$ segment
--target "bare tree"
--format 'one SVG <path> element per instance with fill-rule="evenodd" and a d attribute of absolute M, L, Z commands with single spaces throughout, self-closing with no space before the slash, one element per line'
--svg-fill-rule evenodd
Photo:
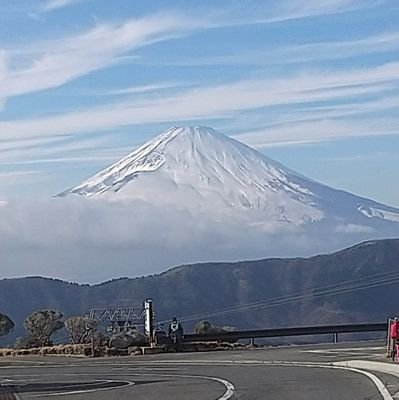
<path fill-rule="evenodd" d="M 64 324 L 61 320 L 63 316 L 61 312 L 50 310 L 43 310 L 41 311 L 37 311 L 32 314 L 26 318 L 23 324 L 27 332 L 29 337 L 41 347 L 51 345 L 51 335 L 56 331 L 63 328 Z"/>
<path fill-rule="evenodd" d="M 87 343 L 92 339 L 93 335 L 96 330 L 97 324 L 95 320 L 91 318 L 82 316 L 75 316 L 68 318 L 65 322 L 65 327 L 69 334 L 71 339 L 71 342 L 75 344 L 83 343 Z"/>

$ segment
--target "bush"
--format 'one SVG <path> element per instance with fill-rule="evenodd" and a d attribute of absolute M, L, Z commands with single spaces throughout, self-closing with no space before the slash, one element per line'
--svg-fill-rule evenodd
<path fill-rule="evenodd" d="M 12 330 L 14 326 L 14 322 L 5 314 L 0 313 L 0 336 L 6 335 L 7 334 Z"/>
<path fill-rule="evenodd" d="M 33 348 L 40 347 L 40 342 L 38 339 L 31 336 L 26 336 L 22 337 L 18 337 L 15 342 L 14 348 L 18 350 L 25 349 L 29 349 Z"/>
<path fill-rule="evenodd" d="M 198 322 L 197 322 L 194 328 L 194 332 L 197 334 L 208 334 L 210 329 L 212 326 L 209 321 L 203 320 Z"/>

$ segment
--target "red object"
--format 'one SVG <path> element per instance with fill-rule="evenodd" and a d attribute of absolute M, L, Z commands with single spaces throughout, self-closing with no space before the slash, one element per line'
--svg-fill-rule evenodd
<path fill-rule="evenodd" d="M 399 321 L 393 321 L 390 327 L 390 335 L 392 339 L 398 339 L 399 337 Z"/>

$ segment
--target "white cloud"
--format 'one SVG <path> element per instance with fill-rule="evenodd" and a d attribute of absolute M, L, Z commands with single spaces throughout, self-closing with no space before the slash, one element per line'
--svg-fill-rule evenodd
<path fill-rule="evenodd" d="M 275 48 L 270 47 L 270 43 L 266 49 L 259 48 L 254 51 L 243 51 L 238 54 L 221 55 L 200 58 L 192 57 L 186 60 L 183 56 L 178 59 L 168 60 L 163 61 L 167 65 L 193 66 L 210 65 L 231 65 L 240 66 L 244 65 L 257 66 L 265 66 L 282 64 L 285 65 L 294 63 L 317 62 L 328 60 L 334 60 L 353 57 L 366 54 L 378 53 L 396 51 L 399 49 L 399 32 L 393 31 L 381 34 L 358 39 L 336 41 L 318 42 L 300 44 L 293 46 L 279 46 Z"/>
<path fill-rule="evenodd" d="M 67 138 L 45 138 L 26 140 L 0 142 L 0 164 L 13 165 L 36 164 L 53 162 L 64 162 L 68 161 L 73 162 L 79 161 L 83 162 L 87 162 L 95 160 L 102 160 L 107 161 L 114 160 L 123 153 L 123 149 L 126 153 L 126 148 L 117 148 L 113 147 L 114 142 L 112 136 L 98 136 L 91 138 L 80 138 L 72 141 Z"/>
<path fill-rule="evenodd" d="M 399 135 L 399 121 L 390 119 L 371 119 L 367 118 L 358 120 L 332 120 L 308 121 L 283 124 L 236 135 L 235 134 L 234 138 L 247 144 L 252 147 L 263 148 L 272 146 L 293 145 L 335 140 L 351 137 L 362 137 L 378 135 Z"/>
<path fill-rule="evenodd" d="M 7 54 L 5 50 L 0 49 L 0 88 L 3 86 L 7 76 Z M 0 92 L 0 113 L 4 107 L 4 99 Z"/>
<path fill-rule="evenodd" d="M 385 0 L 369 0 L 366 2 L 362 0 L 320 0 L 316 1 L 302 0 L 278 0 L 270 2 L 247 1 L 234 6 L 215 10 L 208 16 L 215 26 L 230 26 L 254 24 L 267 24 L 290 21 L 290 20 L 326 16 L 334 14 L 350 12 L 358 10 L 376 7 L 386 2 Z"/>
<path fill-rule="evenodd" d="M 339 12 L 345 12 L 365 7 L 364 2 L 356 0 L 324 0 L 316 3 L 303 0 L 278 1 L 271 7 L 254 7 L 242 6 L 225 8 L 218 10 L 206 9 L 207 12 L 194 15 L 164 13 L 138 19 L 132 19 L 120 24 L 112 24 L 100 23 L 95 29 L 82 34 L 44 43 L 30 43 L 23 48 L 14 48 L 8 52 L 11 57 L 20 56 L 33 57 L 29 66 L 21 69 L 7 71 L 7 79 L 0 83 L 0 102 L 4 102 L 9 97 L 35 92 L 57 87 L 77 78 L 97 70 L 109 67 L 122 61 L 127 53 L 142 46 L 148 45 L 155 42 L 169 39 L 196 30 L 221 27 L 259 23 L 268 23 L 312 16 L 323 15 Z M 88 0 L 47 0 L 42 7 L 42 11 L 50 11 Z M 373 1 L 368 3 L 367 7 L 373 6 L 381 1 Z M 1 72 L 1 54 L 0 56 L 0 74 Z"/>
<path fill-rule="evenodd" d="M 0 122 L 0 135 L 3 139 L 22 138 L 31 138 L 41 136 L 53 136 L 114 129 L 118 127 L 148 123 L 179 121 L 230 116 L 237 112 L 272 106 L 336 100 L 341 99 L 347 101 L 352 97 L 360 94 L 375 93 L 377 84 L 393 85 L 399 81 L 399 62 L 374 67 L 353 69 L 348 71 L 308 71 L 289 78 L 281 79 L 255 79 L 238 81 L 215 86 L 190 89 L 168 96 L 139 102 L 129 101 L 117 104 L 113 103 L 80 111 L 64 113 L 49 117 Z M 394 98 L 388 99 L 384 108 L 391 108 Z M 360 108 L 362 103 L 356 100 Z M 382 98 L 385 93 L 379 93 Z"/>
<path fill-rule="evenodd" d="M 16 177 L 30 175 L 32 175 L 40 172 L 36 171 L 33 171 L 29 170 L 30 171 L 16 171 L 4 172 L 0 172 L 0 180 L 5 179 L 11 178 L 12 179 Z"/>
<path fill-rule="evenodd" d="M 123 55 L 135 49 L 156 42 L 169 39 L 198 26 L 177 15 L 160 14 L 149 17 L 144 17 L 140 19 L 132 19 L 120 24 L 98 24 L 94 29 L 82 34 L 43 43 L 32 43 L 24 49 L 13 50 L 0 57 L 0 74 L 1 70 L 2 58 L 4 63 L 5 56 L 11 57 L 25 53 L 25 57 L 33 57 L 31 64 L 27 67 L 19 69 L 9 70 L 3 80 L 0 80 L 0 98 L 4 99 L 14 96 L 43 90 L 60 86 L 72 80 L 89 73 L 118 63 Z"/>
<path fill-rule="evenodd" d="M 66 7 L 79 3 L 81 3 L 89 0 L 47 0 L 45 4 L 43 6 L 41 10 L 43 12 L 47 12 Z"/>
<path fill-rule="evenodd" d="M 167 89 L 177 88 L 183 86 L 176 82 L 161 82 L 159 83 L 151 84 L 139 86 L 134 86 L 128 87 L 121 89 L 117 89 L 106 92 L 103 94 L 110 95 L 118 95 L 135 94 L 139 94 Z"/>
<path fill-rule="evenodd" d="M 193 215 L 185 211 L 152 207 L 143 202 L 107 202 L 75 198 L 60 199 L 31 201 L 10 201 L 0 207 L 0 253 L 2 257 L 0 269 L 2 277 L 34 275 L 42 275 L 84 282 L 95 282 L 119 276 L 134 276 L 159 272 L 173 265 L 198 261 L 250 259 L 271 256 L 304 256 L 320 252 L 336 250 L 350 243 L 369 238 L 371 233 L 350 229 L 344 234 L 331 236 L 331 226 L 326 227 L 327 232 L 317 231 L 312 235 L 299 230 L 282 230 L 279 223 L 275 228 L 269 223 L 267 233 L 254 226 L 245 226 L 218 215 L 218 220 L 211 215 Z"/>
<path fill-rule="evenodd" d="M 374 233 L 374 230 L 370 227 L 362 225 L 350 224 L 345 224 L 347 225 L 341 224 L 343 225 L 338 225 L 335 230 L 335 232 L 340 233 L 348 234 L 357 233 L 370 233 L 370 234 Z"/>
<path fill-rule="evenodd" d="M 47 174 L 40 171 L 32 170 L 23 170 L 21 171 L 0 172 L 0 184 L 2 188 L 9 186 L 22 185 L 28 183 L 37 182 L 41 182 L 49 178 L 48 177 Z M 0 201 L 2 200 L 0 197 Z M 0 204 L 1 207 L 1 201 Z"/>

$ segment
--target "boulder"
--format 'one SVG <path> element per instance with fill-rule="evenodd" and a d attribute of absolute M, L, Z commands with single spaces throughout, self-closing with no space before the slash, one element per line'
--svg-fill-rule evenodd
<path fill-rule="evenodd" d="M 146 340 L 145 336 L 138 333 L 123 333 L 112 336 L 109 341 L 109 347 L 111 347 L 121 349 L 127 349 L 132 346 L 138 346 L 146 344 Z"/>

